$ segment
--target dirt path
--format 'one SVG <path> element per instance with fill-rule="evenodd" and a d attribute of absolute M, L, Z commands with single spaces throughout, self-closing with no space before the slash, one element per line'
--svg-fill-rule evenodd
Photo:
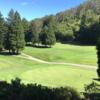
<path fill-rule="evenodd" d="M 72 67 L 83 68 L 84 69 L 96 71 L 97 67 L 95 66 L 87 65 L 79 64 L 69 63 L 65 63 L 53 62 L 49 62 L 36 58 L 26 54 L 22 53 L 22 55 L 18 55 L 17 57 L 24 58 L 26 59 L 35 61 L 41 63 L 46 64 L 50 64 L 63 65 L 74 66 Z"/>

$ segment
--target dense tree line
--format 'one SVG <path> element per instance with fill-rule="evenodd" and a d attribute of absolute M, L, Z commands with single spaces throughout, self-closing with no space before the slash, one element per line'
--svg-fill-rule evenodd
<path fill-rule="evenodd" d="M 56 43 L 57 40 L 57 42 L 66 43 L 76 43 L 92 45 L 96 44 L 98 39 L 100 36 L 100 14 L 99 9 L 100 11 L 100 6 L 98 5 L 100 2 L 99 0 L 89 0 L 77 7 L 66 11 L 64 12 L 57 13 L 56 15 L 45 16 L 45 17 L 39 19 L 35 19 L 31 21 L 27 21 L 25 18 L 21 19 L 21 17 L 19 13 L 16 11 L 15 13 L 12 9 L 9 13 L 7 18 L 3 18 L 2 14 L 0 12 L 0 51 L 5 50 L 9 50 L 9 53 L 14 54 L 18 54 L 24 49 L 25 45 L 25 44 L 35 46 L 39 46 L 50 47 Z"/>
<path fill-rule="evenodd" d="M 19 13 L 16 11 L 15 13 L 13 9 L 11 9 L 9 13 L 7 19 L 3 18 L 2 14 L 0 12 L 0 51 L 5 50 L 9 50 L 9 53 L 14 54 L 19 54 L 24 48 L 26 43 L 27 44 L 31 44 L 33 46 L 38 46 L 42 45 L 40 46 L 50 47 L 56 43 L 56 39 L 54 31 L 55 29 L 55 25 L 53 16 L 50 16 L 43 19 L 44 20 L 37 19 L 30 21 L 30 22 L 25 19 L 26 18 L 21 19 L 21 17 Z"/>
<path fill-rule="evenodd" d="M 0 27 L 1 25 L 0 31 L 1 29 L 0 34 L 0 48 L 1 50 L 5 49 L 10 51 L 8 52 L 14 54 L 19 54 L 22 49 L 24 49 L 25 43 L 24 38 L 23 27 L 21 22 L 21 18 L 19 13 L 16 11 L 15 13 L 12 9 L 9 13 L 7 20 L 5 21 L 3 17 L 2 18 L 2 13 L 0 16 Z"/>
<path fill-rule="evenodd" d="M 0 100 L 81 100 L 79 93 L 75 90 L 69 87 L 63 88 L 50 88 L 39 85 L 33 84 L 28 84 L 26 85 L 21 83 L 20 79 L 16 78 L 16 79 L 11 81 L 11 83 L 4 82 L 0 82 Z"/>

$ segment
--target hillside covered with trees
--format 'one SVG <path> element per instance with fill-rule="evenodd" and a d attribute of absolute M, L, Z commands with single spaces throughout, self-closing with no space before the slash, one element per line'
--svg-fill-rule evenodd
<path fill-rule="evenodd" d="M 81 44 L 95 44 L 97 42 L 98 38 L 100 35 L 100 11 L 99 13 L 100 9 L 100 1 L 98 0 L 88 0 L 83 4 L 82 4 L 79 6 L 70 10 L 56 14 L 55 18 L 56 18 L 57 25 L 56 36 L 58 41 L 63 42 L 67 42 L 72 41 L 77 42 Z"/>

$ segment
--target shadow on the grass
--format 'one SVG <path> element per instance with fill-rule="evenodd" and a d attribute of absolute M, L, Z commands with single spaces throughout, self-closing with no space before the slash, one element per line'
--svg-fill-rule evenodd
<path fill-rule="evenodd" d="M 6 51 L 2 51 L 1 53 L 0 51 L 0 55 L 7 56 L 17 55 L 19 54 L 13 54 Z"/>
<path fill-rule="evenodd" d="M 13 54 L 10 54 L 11 53 L 4 51 L 6 52 L 0 52 L 0 55 L 8 56 L 9 55 L 9 56 Z"/>
<path fill-rule="evenodd" d="M 93 80 L 98 81 L 100 82 L 100 78 L 93 78 Z"/>
<path fill-rule="evenodd" d="M 46 49 L 47 48 L 52 48 L 50 46 L 38 45 L 34 45 L 34 46 L 30 44 L 26 44 L 27 47 L 31 47 L 40 48 Z"/>

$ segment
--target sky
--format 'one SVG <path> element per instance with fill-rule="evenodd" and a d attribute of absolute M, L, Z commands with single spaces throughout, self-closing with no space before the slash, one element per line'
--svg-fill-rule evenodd
<path fill-rule="evenodd" d="M 1 12 L 4 16 L 5 18 L 8 14 L 8 13 L 12 7 L 15 11 L 16 9 L 21 15 L 21 17 L 25 17 L 27 20 L 31 20 L 35 18 L 40 18 L 46 15 L 55 14 L 59 12 L 64 11 L 67 9 L 69 9 L 77 6 L 85 1 L 86 0 L 0 0 L 0 10 Z"/>

